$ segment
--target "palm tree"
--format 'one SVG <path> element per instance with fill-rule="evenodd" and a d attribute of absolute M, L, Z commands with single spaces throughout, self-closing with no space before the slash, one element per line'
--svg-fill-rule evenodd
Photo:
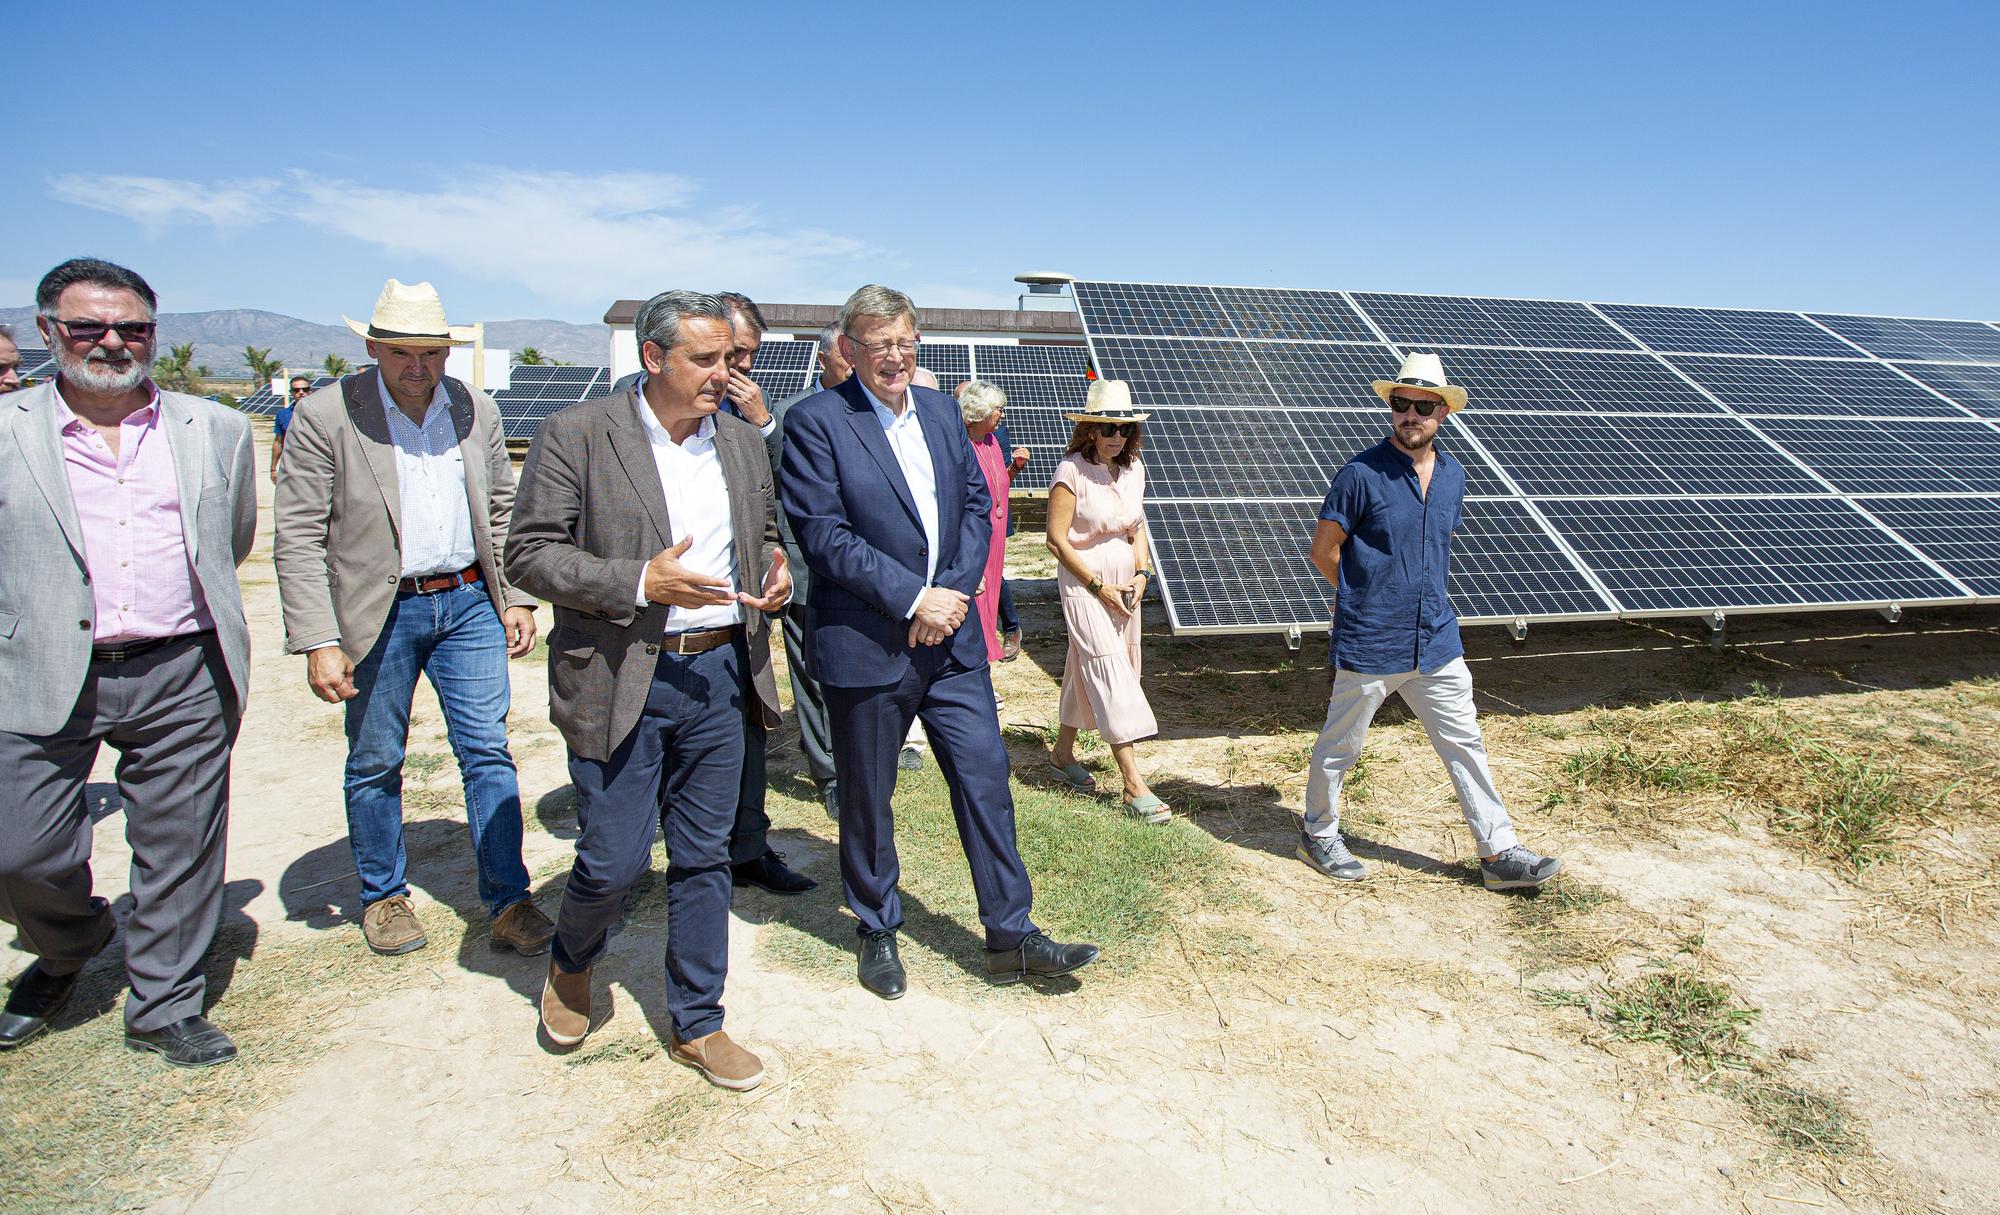
<path fill-rule="evenodd" d="M 193 364 L 193 343 L 171 345 L 168 356 L 155 360 L 153 371 L 154 382 L 161 388 L 197 395 L 201 394 L 204 380 L 210 375 L 210 368 Z"/>
<path fill-rule="evenodd" d="M 518 366 L 537 366 L 550 365 L 551 361 L 537 348 L 531 347 L 525 347 L 515 354 L 514 362 Z"/>
<path fill-rule="evenodd" d="M 337 378 L 344 376 L 352 370 L 349 362 L 341 356 L 330 354 L 325 357 L 323 367 L 327 375 Z"/>
<path fill-rule="evenodd" d="M 271 356 L 271 349 L 246 346 L 244 350 L 244 359 L 256 388 L 267 386 L 273 376 L 283 372 L 282 360 L 274 360 Z"/>

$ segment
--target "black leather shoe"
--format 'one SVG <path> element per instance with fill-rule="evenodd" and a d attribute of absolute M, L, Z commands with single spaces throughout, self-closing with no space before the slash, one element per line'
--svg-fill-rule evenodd
<path fill-rule="evenodd" d="M 21 1046 L 45 1030 L 48 1023 L 68 1002 L 78 981 L 80 971 L 61 976 L 46 975 L 37 961 L 19 976 L 0 1016 L 0 1051 Z"/>
<path fill-rule="evenodd" d="M 173 1066 L 192 1068 L 215 1065 L 234 1059 L 238 1051 L 229 1037 L 199 1015 L 188 1017 L 156 1030 L 148 1031 L 127 1030 L 125 1041 L 129 1050 L 158 1052 Z"/>
<path fill-rule="evenodd" d="M 900 960 L 896 936 L 893 931 L 862 933 L 859 948 L 858 976 L 861 983 L 868 990 L 886 1000 L 894 1000 L 904 995 L 907 989 L 906 973 Z"/>
<path fill-rule="evenodd" d="M 1099 959 L 1100 951 L 1097 946 L 1083 943 L 1065 944 L 1055 942 L 1040 932 L 1029 934 L 1015 950 L 987 951 L 987 970 L 992 981 L 998 984 L 1014 983 L 1028 977 L 1054 977 L 1068 974 Z"/>
<path fill-rule="evenodd" d="M 732 865 L 732 883 L 736 886 L 754 885 L 774 894 L 789 896 L 797 895 L 816 888 L 818 883 L 788 867 L 784 862 L 784 854 L 768 849 L 763 855 L 752 860 Z"/>

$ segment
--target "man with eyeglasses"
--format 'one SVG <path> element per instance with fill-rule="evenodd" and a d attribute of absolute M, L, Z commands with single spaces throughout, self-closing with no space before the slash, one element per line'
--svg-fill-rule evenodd
<path fill-rule="evenodd" d="M 303 375 L 293 375 L 289 381 L 286 403 L 275 411 L 269 476 L 272 481 L 276 482 L 285 439 L 294 418 L 297 406 L 310 394 L 311 379 Z"/>
<path fill-rule="evenodd" d="M 946 394 L 912 385 L 918 342 L 917 314 L 907 295 L 871 284 L 856 291 L 841 309 L 839 346 L 855 377 L 789 408 L 786 419 L 779 494 L 813 579 L 809 615 L 813 670 L 827 701 L 838 782 L 841 869 L 845 899 L 859 921 L 859 982 L 882 999 L 898 999 L 908 988 L 895 937 L 902 923 L 891 807 L 898 750 L 913 720 L 922 720 L 947 782 L 986 934 L 987 972 L 995 983 L 1068 974 L 1100 956 L 1095 945 L 1056 943 L 1029 919 L 1032 888 L 1017 847 L 1006 750 L 1000 736 L 985 646 L 969 603 L 984 570 L 991 540 L 990 497 L 959 411 Z"/>
<path fill-rule="evenodd" d="M 43 1031 L 70 998 L 81 970 L 112 939 L 117 927 L 105 899 L 94 897 L 85 786 L 102 742 L 119 752 L 116 771 L 131 851 L 131 914 L 126 923 L 125 1045 L 189 1067 L 223 1063 L 237 1054 L 228 1037 L 205 1019 L 203 961 L 222 907 L 230 757 L 245 699 L 250 642 L 235 569 L 253 547 L 256 519 L 253 443 L 246 417 L 201 398 L 159 390 L 149 377 L 155 350 L 157 296 L 137 272 L 97 259 L 75 259 L 50 270 L 36 290 L 37 325 L 56 363 L 56 379 L 12 395 L 0 415 L 0 497 L 0 581 L 0 782 L 9 792 L 0 817 L 0 913 L 36 960 L 15 982 L 0 1019 L 0 1049 L 16 1048 Z"/>
<path fill-rule="evenodd" d="M 0 395 L 18 390 L 21 386 L 19 371 L 22 358 L 10 327 L 0 324 Z"/>
<path fill-rule="evenodd" d="M 1365 873 L 1339 835 L 1339 798 L 1344 776 L 1361 757 L 1369 723 L 1389 694 L 1402 695 L 1447 766 L 1480 857 L 1481 879 L 1489 891 L 1532 889 L 1559 873 L 1561 862 L 1520 845 L 1493 780 L 1479 730 L 1458 622 L 1446 592 L 1452 534 L 1460 520 L 1466 478 L 1463 465 L 1435 445 L 1444 416 L 1465 406 L 1468 392 L 1449 383 L 1436 353 L 1410 353 L 1393 380 L 1374 380 L 1371 387 L 1392 409 L 1390 435 L 1340 468 L 1325 498 L 1310 550 L 1311 561 L 1336 592 L 1329 656 L 1335 674 L 1325 723 L 1312 752 L 1298 856 L 1320 873 L 1340 881 L 1359 881 Z"/>

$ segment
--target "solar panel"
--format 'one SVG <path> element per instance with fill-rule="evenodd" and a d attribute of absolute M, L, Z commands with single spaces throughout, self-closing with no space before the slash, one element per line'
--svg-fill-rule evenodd
<path fill-rule="evenodd" d="M 949 392 L 959 383 L 972 377 L 970 347 L 967 343 L 949 341 L 921 340 L 916 355 L 916 363 L 937 375 L 942 390 Z"/>
<path fill-rule="evenodd" d="M 1951 365 L 1927 363 L 1901 363 L 1893 365 L 1896 370 L 1925 384 L 1948 397 L 1971 412 L 1987 418 L 2000 418 L 2000 366 Z"/>
<path fill-rule="evenodd" d="M 1829 499 L 1574 499 L 1540 501 L 1536 507 L 1611 591 L 1627 614 L 1674 614 L 1776 606 L 1860 606 L 1962 598 L 1962 592 L 1847 502 Z"/>
<path fill-rule="evenodd" d="M 1239 341 L 1160 340 L 1108 337 L 1093 341 L 1100 376 L 1129 382 L 1137 406 L 1196 406 L 1201 407 L 1278 406 L 1283 404 L 1250 354 L 1247 344 Z"/>
<path fill-rule="evenodd" d="M 1213 289 L 1217 305 L 1233 324 L 1237 335 L 1247 338 L 1352 341 L 1375 341 L 1380 340 L 1344 296 L 1332 291 L 1281 290 L 1225 287 Z"/>
<path fill-rule="evenodd" d="M 1087 282 L 1074 285 L 1093 362 L 1102 375 L 1130 381 L 1137 404 L 1154 412 L 1146 430 L 1149 509 L 1174 628 L 1242 631 L 1323 623 L 1325 590 L 1303 560 L 1317 504 L 1338 467 L 1386 433 L 1389 419 L 1368 381 L 1390 375 L 1404 348 L 1441 347 L 1450 378 L 1469 387 L 1473 409 L 1445 420 L 1439 444 L 1467 465 L 1466 519 L 1456 537 L 1452 593 L 1466 619 L 1569 617 L 1598 613 L 1673 614 L 1960 601 L 1969 590 L 1865 512 L 1875 501 L 1948 502 L 1978 540 L 1950 551 L 1963 569 L 2000 554 L 2000 424 L 2000 366 L 1975 362 L 1992 327 L 1971 323 L 1549 301 Z M 1891 365 L 1877 354 L 1924 356 Z"/>
<path fill-rule="evenodd" d="M 1980 596 L 2000 598 L 2000 502 L 1992 498 L 1935 498 L 1901 497 L 1864 499 L 1858 504 Z"/>
<path fill-rule="evenodd" d="M 1982 322 L 1823 314 L 1813 314 L 1810 318 L 1874 355 L 1886 359 L 1954 360 L 2000 362 L 2000 331 Z"/>
<path fill-rule="evenodd" d="M 21 359 L 16 372 L 23 384 L 40 381 L 53 377 L 56 371 L 53 353 L 47 349 L 16 345 Z"/>
<path fill-rule="evenodd" d="M 1825 493 L 1828 488 L 1781 454 L 1738 419 L 1722 417 L 1652 417 L 1487 413 L 1466 415 L 1462 424 L 1524 493 L 1531 497 L 1566 496 Z"/>
<path fill-rule="evenodd" d="M 1736 412 L 1754 415 L 1808 414 L 1891 417 L 1963 417 L 1965 412 L 1881 363 L 1669 356 L 1667 362 Z"/>
<path fill-rule="evenodd" d="M 1978 421 L 1957 422 L 1860 419 L 1770 419 L 1760 419 L 1754 424 L 1845 493 L 1907 493 L 2000 492 L 2000 431 Z"/>
<path fill-rule="evenodd" d="M 969 349 L 975 363 L 975 373 L 979 378 L 988 379 L 1008 375 L 1038 375 L 1082 378 L 1086 374 L 1088 359 L 1086 350 L 1080 346 L 1021 345 L 1004 344 L 975 344 Z"/>
<path fill-rule="evenodd" d="M 1681 353 L 1754 354 L 1862 359 L 1866 355 L 1796 314 L 1779 312 L 1598 304 L 1596 310 L 1655 351 Z"/>
<path fill-rule="evenodd" d="M 1444 346 L 1542 346 L 1636 351 L 1638 345 L 1609 325 L 1585 304 L 1561 301 L 1483 299 L 1468 297 L 1356 293 L 1353 299 L 1392 341 L 1408 349 Z"/>
<path fill-rule="evenodd" d="M 531 365 L 512 368 L 509 387 L 491 394 L 501 413 L 504 438 L 517 441 L 533 439 L 543 421 L 561 409 L 609 391 L 613 383 L 608 368 L 543 365 Z"/>

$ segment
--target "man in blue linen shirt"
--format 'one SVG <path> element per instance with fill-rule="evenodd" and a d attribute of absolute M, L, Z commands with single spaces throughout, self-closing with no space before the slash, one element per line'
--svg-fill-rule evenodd
<path fill-rule="evenodd" d="M 1437 354 L 1411 353 L 1393 380 L 1375 380 L 1372 387 L 1393 410 L 1390 436 L 1350 460 L 1336 475 L 1322 506 L 1311 549 L 1312 563 L 1337 591 L 1329 656 L 1335 675 L 1327 716 L 1312 753 L 1298 856 L 1337 881 L 1360 880 L 1364 869 L 1345 847 L 1338 830 L 1339 793 L 1345 775 L 1360 758 L 1371 718 L 1391 693 L 1400 694 L 1418 718 L 1448 769 L 1480 856 L 1482 880 L 1489 891 L 1537 887 L 1560 871 L 1561 861 L 1539 855 L 1519 843 L 1491 775 L 1478 725 L 1457 617 L 1447 594 L 1451 536 L 1460 519 L 1465 486 L 1465 467 L 1434 444 L 1443 416 L 1466 403 L 1465 388 L 1449 384 Z"/>

